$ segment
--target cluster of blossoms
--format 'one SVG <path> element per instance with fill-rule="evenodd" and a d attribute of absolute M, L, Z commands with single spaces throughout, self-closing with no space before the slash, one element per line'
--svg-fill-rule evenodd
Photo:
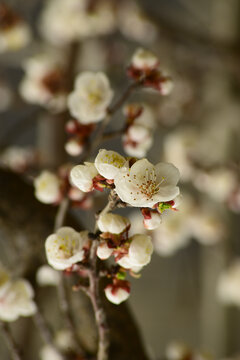
<path fill-rule="evenodd" d="M 157 209 L 161 214 L 162 204 L 167 202 L 168 209 L 174 204 L 170 203 L 179 195 L 179 188 L 176 186 L 179 180 L 180 175 L 178 170 L 174 165 L 166 163 L 159 163 L 155 166 L 146 159 L 137 160 L 133 158 L 127 159 L 114 151 L 100 150 L 96 158 L 94 163 L 86 163 L 83 165 L 78 165 L 73 168 L 71 172 L 71 179 L 74 185 L 84 192 L 92 191 L 95 188 L 102 190 L 105 187 L 110 187 L 114 189 L 121 201 L 135 207 L 148 208 Z"/>
<path fill-rule="evenodd" d="M 25 22 L 7 5 L 5 3 L 1 3 L 0 6 L 0 53 L 10 51 L 14 51 L 20 49 L 25 46 L 30 42 L 31 38 L 31 33 L 29 28 Z"/>
<path fill-rule="evenodd" d="M 159 67 L 159 59 L 151 52 L 140 47 L 134 54 L 132 58 L 130 66 L 128 68 L 128 76 L 136 81 L 138 81 L 143 84 L 144 87 L 156 90 L 162 95 L 167 95 L 171 92 L 173 87 L 173 83 L 170 77 L 164 73 L 162 71 Z"/>
<path fill-rule="evenodd" d="M 96 36 L 110 34 L 118 27 L 125 36 L 141 43 L 153 42 L 157 36 L 157 28 L 147 17 L 135 1 L 122 1 L 115 4 L 110 0 L 90 1 L 92 0 L 49 0 L 43 10 L 39 24 L 40 32 L 45 39 L 52 44 L 62 46 L 74 41 L 80 40 Z"/>
<path fill-rule="evenodd" d="M 134 158 L 127 159 L 114 151 L 100 150 L 94 163 L 87 163 L 73 167 L 70 173 L 70 182 L 76 186 L 81 192 L 91 192 L 95 189 L 101 191 L 105 188 L 110 189 L 117 202 L 135 207 L 140 207 L 144 218 L 144 224 L 146 228 L 153 229 L 159 226 L 162 212 L 166 209 L 174 208 L 174 200 L 179 194 L 177 183 L 179 179 L 179 172 L 172 164 L 160 163 L 154 166 L 146 159 L 138 160 Z M 150 261 L 153 250 L 152 238 L 144 234 L 136 234 L 129 236 L 130 223 L 127 218 L 110 212 L 103 212 L 98 217 L 97 222 L 99 243 L 95 254 L 102 260 L 106 260 L 112 255 L 115 261 L 115 268 L 107 275 L 112 280 L 105 289 L 106 296 L 113 303 L 118 304 L 127 299 L 130 292 L 130 283 L 125 279 L 127 271 L 133 274 L 141 270 L 143 266 L 147 265 Z M 46 251 L 48 262 L 55 270 L 79 271 L 78 263 L 85 264 L 88 260 L 92 241 L 91 236 L 87 231 L 78 232 L 69 227 L 62 227 L 55 233 L 49 236 L 46 241 Z M 60 186 L 55 175 L 44 172 L 39 178 L 35 180 L 36 196 L 42 201 L 48 201 L 49 194 L 54 194 L 54 198 L 58 198 Z M 50 186 L 43 196 L 44 190 L 49 186 Z M 50 189 L 53 184 L 54 189 Z"/>
<path fill-rule="evenodd" d="M 153 131 L 155 127 L 154 114 L 150 107 L 144 104 L 128 104 L 124 109 L 124 114 L 126 118 L 126 128 L 122 139 L 123 141 L 123 148 L 127 155 L 140 158 L 145 156 L 148 151 L 152 145 L 153 141 Z"/>
<path fill-rule="evenodd" d="M 170 209 L 174 204 L 174 200 L 180 191 L 176 185 L 179 179 L 179 172 L 173 165 L 160 163 L 155 166 L 146 160 L 126 159 L 114 151 L 100 150 L 94 162 L 75 166 L 71 172 L 71 182 L 83 192 L 91 192 L 94 188 L 101 191 L 105 188 L 111 188 L 123 203 L 136 207 L 141 207 L 144 218 L 144 225 L 150 229 L 159 226 L 161 213 L 165 207 Z M 126 269 L 137 273 L 144 266 L 150 262 L 153 247 L 151 239 L 148 235 L 136 234 L 130 237 L 128 235 L 130 224 L 128 219 L 116 214 L 108 213 L 99 216 L 97 223 L 100 233 L 99 245 L 97 249 L 97 255 L 102 261 L 113 255 L 116 263 L 123 271 L 119 270 L 112 275 L 112 283 L 106 287 L 105 293 L 109 300 L 117 304 L 129 297 L 130 286 L 125 277 Z M 76 263 L 83 261 L 87 258 L 90 245 L 88 231 L 78 233 L 71 228 L 61 228 L 54 234 L 48 237 L 46 244 L 46 251 L 49 264 L 58 270 L 66 270 Z"/>
<path fill-rule="evenodd" d="M 63 111 L 66 107 L 67 90 L 65 73 L 64 68 L 64 64 L 57 54 L 47 53 L 41 53 L 26 60 L 23 66 L 24 67 L 25 75 L 20 85 L 20 94 L 27 102 L 42 105 L 52 111 L 57 112 Z"/>
<path fill-rule="evenodd" d="M 49 0 L 43 11 L 40 22 L 40 31 L 46 40 L 55 45 L 64 45 L 74 41 L 97 35 L 104 35 L 112 32 L 115 27 L 115 21 L 114 10 L 111 1 L 105 0 L 91 2 L 88 0 L 67 0 L 69 1 L 61 0 Z"/>
<path fill-rule="evenodd" d="M 23 279 L 19 279 L 15 280 L 11 279 L 8 273 L 1 264 L 0 267 L 0 319 L 4 321 L 13 321 L 17 320 L 21 316 L 29 316 L 33 315 L 36 311 L 36 306 L 33 300 L 34 293 L 32 288 L 30 284 L 27 280 Z"/>
<path fill-rule="evenodd" d="M 69 166 L 60 168 L 58 174 L 52 172 L 47 170 L 42 171 L 34 180 L 35 195 L 38 200 L 43 203 L 48 204 L 58 205 L 66 195 L 71 201 L 73 206 L 78 207 L 85 209 L 89 209 L 92 205 L 90 197 L 85 193 L 79 189 L 74 186 L 69 180 Z"/>

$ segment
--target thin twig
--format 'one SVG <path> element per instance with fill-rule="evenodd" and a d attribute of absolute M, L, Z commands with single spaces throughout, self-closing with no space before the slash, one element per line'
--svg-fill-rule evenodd
<path fill-rule="evenodd" d="M 99 288 L 100 274 L 97 268 L 97 257 L 96 253 L 99 241 L 96 238 L 92 243 L 89 260 L 90 264 L 89 275 L 89 288 L 87 292 L 86 292 L 90 299 L 94 310 L 95 318 L 98 330 L 98 347 L 97 360 L 108 360 L 108 351 L 110 342 L 109 337 L 109 329 L 108 325 L 105 311 L 102 304 Z M 108 203 L 100 213 L 102 215 L 114 209 L 117 202 L 117 199 L 110 192 Z M 97 221 L 95 227 L 95 235 L 97 232 Z"/>
<path fill-rule="evenodd" d="M 0 325 L 1 331 L 4 337 L 10 352 L 12 360 L 22 360 L 21 352 L 18 345 L 17 344 L 14 339 L 8 324 L 4 322 L 0 321 Z"/>
<path fill-rule="evenodd" d="M 139 87 L 141 86 L 141 82 L 139 82 L 137 81 L 130 84 L 123 93 L 122 95 L 112 107 L 109 107 L 108 112 L 108 114 L 112 115 L 116 113 L 126 101 L 129 97 L 133 91 L 134 90 Z"/>
<path fill-rule="evenodd" d="M 98 244 L 98 240 L 94 240 L 92 244 L 91 251 L 90 259 L 91 265 L 91 269 L 89 272 L 89 297 L 91 301 L 94 310 L 95 318 L 98 330 L 98 334 L 99 338 L 98 341 L 98 345 L 97 360 L 108 360 L 109 336 L 109 330 L 108 326 L 105 312 L 101 301 L 99 289 L 99 276 L 97 270 L 97 258 L 96 253 Z"/>

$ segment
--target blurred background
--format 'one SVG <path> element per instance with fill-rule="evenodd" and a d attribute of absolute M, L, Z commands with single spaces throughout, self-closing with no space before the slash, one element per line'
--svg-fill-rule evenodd
<path fill-rule="evenodd" d="M 132 288 L 129 303 L 140 330 L 149 355 L 153 359 L 163 358 L 168 344 L 174 340 L 185 343 L 192 349 L 209 354 L 215 358 L 229 357 L 240 354 L 239 334 L 240 328 L 239 308 L 240 304 L 240 230 L 239 226 L 240 198 L 240 53 L 239 49 L 240 29 L 240 1 L 233 0 L 142 0 L 137 3 L 132 1 L 112 0 L 115 10 L 114 23 L 111 30 L 102 36 L 98 34 L 81 39 L 80 49 L 76 62 L 76 73 L 87 70 L 107 72 L 117 99 L 127 84 L 126 69 L 135 50 L 140 47 L 148 48 L 158 56 L 162 71 L 170 75 L 175 86 L 169 96 L 161 96 L 153 92 L 136 91 L 128 102 L 139 102 L 148 105 L 155 123 L 153 144 L 145 156 L 152 162 L 167 161 L 176 165 L 180 170 L 182 199 L 177 212 L 166 214 L 159 228 L 153 232 L 155 251 L 151 262 L 142 272 L 141 278 L 131 280 Z M 66 138 L 63 120 L 44 106 L 25 100 L 18 88 L 26 73 L 22 65 L 30 57 L 43 51 L 63 52 L 64 46 L 51 43 L 50 28 L 43 30 L 43 24 L 40 20 L 47 8 L 47 2 L 39 0 L 8 0 L 4 3 L 9 5 L 31 26 L 32 38 L 25 48 L 0 52 L 0 160 L 2 169 L 9 169 L 31 179 L 43 168 L 55 169 L 64 162 L 79 163 L 81 156 L 71 157 L 64 149 Z M 9 233 L 3 225 L 4 232 L 0 228 L 1 240 L 0 260 L 16 274 L 22 274 L 22 267 L 16 268 L 17 256 L 9 242 Z M 128 154 L 119 136 L 105 141 L 101 147 Z M 49 289 L 40 295 L 47 314 L 54 306 L 54 291 Z M 120 110 L 109 125 L 109 133 L 118 130 L 125 121 Z M 93 220 L 87 211 L 73 211 L 73 216 L 92 227 Z M 131 210 L 132 229 L 143 231 L 140 213 Z M 30 336 L 26 330 L 29 320 L 18 320 L 15 331 L 17 335 L 25 327 L 25 336 Z M 5 344 L 1 340 L 0 347 L 1 360 L 9 359 Z M 19 249 L 24 244 L 20 229 L 13 245 Z M 94 205 L 98 210 L 105 199 L 97 195 Z M 29 349 L 26 359 L 32 359 Z M 47 296 L 49 306 L 44 305 Z M 23 261 L 28 262 L 29 253 Z M 1 19 L 0 15 L 0 38 L 1 34 Z"/>

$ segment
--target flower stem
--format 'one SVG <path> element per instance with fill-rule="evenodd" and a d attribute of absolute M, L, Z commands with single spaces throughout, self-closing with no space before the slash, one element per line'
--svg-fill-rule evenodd
<path fill-rule="evenodd" d="M 105 313 L 100 296 L 99 285 L 99 275 L 97 269 L 97 259 L 96 252 L 98 244 L 98 240 L 93 240 L 90 257 L 91 268 L 89 272 L 89 289 L 88 294 L 92 304 L 95 315 L 95 318 L 98 329 L 98 337 L 99 335 L 98 345 L 97 360 L 108 360 L 109 336 L 109 330 Z"/>

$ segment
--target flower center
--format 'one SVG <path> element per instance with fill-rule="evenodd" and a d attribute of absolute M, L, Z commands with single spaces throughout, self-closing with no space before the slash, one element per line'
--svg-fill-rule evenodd
<path fill-rule="evenodd" d="M 161 185 L 165 180 L 165 178 L 163 176 L 162 179 L 158 184 L 157 182 L 157 178 L 156 174 L 154 170 L 150 170 L 147 168 L 144 176 L 143 177 L 142 181 L 139 185 L 139 183 L 136 184 L 142 194 L 146 196 L 149 200 L 152 200 L 153 195 L 154 195 L 159 192 L 160 187 Z M 134 179 L 136 180 L 136 175 L 134 175 Z M 139 192 L 137 192 L 137 195 L 139 195 Z"/>
<path fill-rule="evenodd" d="M 59 259 L 66 259 L 71 257 L 75 254 L 74 253 L 76 246 L 76 242 L 75 240 L 71 240 L 68 235 L 64 237 L 58 236 L 54 242 L 56 254 L 56 257 Z"/>
<path fill-rule="evenodd" d="M 96 92 L 90 92 L 88 95 L 88 99 L 91 104 L 94 105 L 98 105 L 102 100 L 102 95 L 100 93 Z"/>

